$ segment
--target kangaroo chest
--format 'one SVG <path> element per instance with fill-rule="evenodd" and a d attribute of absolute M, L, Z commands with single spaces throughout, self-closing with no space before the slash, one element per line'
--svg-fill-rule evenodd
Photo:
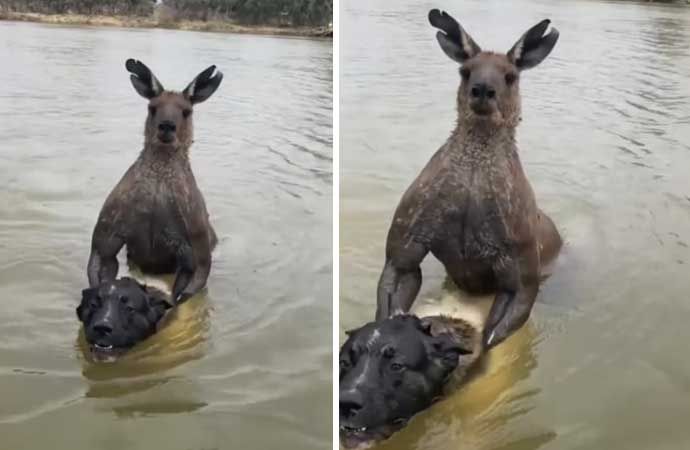
<path fill-rule="evenodd" d="M 139 264 L 145 266 L 153 265 L 158 266 L 175 259 L 177 255 L 185 253 L 185 248 L 189 247 L 189 238 L 184 215 L 190 213 L 190 202 L 194 196 L 189 194 L 197 191 L 196 185 L 183 173 L 176 174 L 173 178 L 164 176 L 159 173 L 144 169 L 137 172 L 132 185 L 132 200 L 125 211 L 128 231 L 126 240 L 129 256 Z"/>
<path fill-rule="evenodd" d="M 485 292 L 494 289 L 494 266 L 499 259 L 514 254 L 519 245 L 528 221 L 526 217 L 535 209 L 533 196 L 520 167 L 509 160 L 499 160 L 489 164 L 481 165 L 442 161 L 428 173 L 420 175 L 415 193 L 418 218 L 414 221 L 412 233 L 425 241 L 428 248 L 445 267 L 448 273 L 456 283 L 471 292 Z"/>

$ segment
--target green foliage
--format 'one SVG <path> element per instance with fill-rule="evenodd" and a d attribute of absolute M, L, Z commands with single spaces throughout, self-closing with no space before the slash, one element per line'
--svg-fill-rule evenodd
<path fill-rule="evenodd" d="M 241 23 L 254 24 L 309 26 L 326 25 L 332 21 L 333 0 L 165 0 L 165 5 L 171 7 L 177 19 L 200 20 L 233 20 Z M 74 13 L 92 15 L 127 15 L 146 16 L 152 14 L 155 2 L 151 0 L 0 0 L 0 9 L 21 12 L 53 13 L 57 14 Z"/>
<path fill-rule="evenodd" d="M 155 1 L 149 0 L 0 0 L 0 8 L 11 11 L 22 12 L 31 12 L 49 14 L 65 14 L 70 13 L 92 15 L 124 15 L 143 16 L 152 14 Z"/>
<path fill-rule="evenodd" d="M 244 23 L 259 24 L 312 25 L 326 25 L 332 20 L 333 0 L 168 0 L 164 3 L 174 8 L 180 18 L 202 20 L 215 20 L 234 19 Z"/>

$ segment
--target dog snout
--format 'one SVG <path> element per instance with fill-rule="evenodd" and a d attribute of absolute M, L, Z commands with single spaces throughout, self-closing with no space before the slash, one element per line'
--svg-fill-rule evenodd
<path fill-rule="evenodd" d="M 107 337 L 111 335 L 113 331 L 112 325 L 109 321 L 101 320 L 93 325 L 93 329 L 96 334 L 100 337 Z"/>
<path fill-rule="evenodd" d="M 363 407 L 364 400 L 362 394 L 356 390 L 340 391 L 339 406 L 340 416 L 347 419 L 356 416 L 357 414 Z"/>
<path fill-rule="evenodd" d="M 159 123 L 158 127 L 159 131 L 164 132 L 175 132 L 176 130 L 176 126 L 174 122 L 166 120 Z"/>
<path fill-rule="evenodd" d="M 496 93 L 495 89 L 489 85 L 485 83 L 477 83 L 472 86 L 471 93 L 472 97 L 479 100 L 487 100 L 495 98 Z"/>

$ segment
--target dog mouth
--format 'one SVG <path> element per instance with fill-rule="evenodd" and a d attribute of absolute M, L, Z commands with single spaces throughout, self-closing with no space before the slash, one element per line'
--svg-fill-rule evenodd
<path fill-rule="evenodd" d="M 388 439 L 397 431 L 404 427 L 408 421 L 407 419 L 397 419 L 390 424 L 382 426 L 370 427 L 363 426 L 357 427 L 350 425 L 340 425 L 339 429 L 340 441 L 342 447 L 352 450 L 362 450 L 370 447 L 381 441 Z"/>
<path fill-rule="evenodd" d="M 125 353 L 127 349 L 115 346 L 111 344 L 94 343 L 90 345 L 90 355 L 92 359 L 96 362 L 100 362 L 111 363 L 117 361 L 117 359 Z"/>

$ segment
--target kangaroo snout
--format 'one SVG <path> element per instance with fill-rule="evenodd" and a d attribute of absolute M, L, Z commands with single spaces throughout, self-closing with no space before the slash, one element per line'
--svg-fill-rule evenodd
<path fill-rule="evenodd" d="M 471 90 L 471 94 L 474 99 L 480 100 L 484 100 L 493 99 L 496 95 L 496 90 L 492 87 L 486 83 L 477 83 L 472 86 Z"/>
<path fill-rule="evenodd" d="M 160 122 L 158 126 L 159 131 L 164 132 L 175 132 L 176 130 L 176 125 L 174 122 L 167 120 Z"/>

